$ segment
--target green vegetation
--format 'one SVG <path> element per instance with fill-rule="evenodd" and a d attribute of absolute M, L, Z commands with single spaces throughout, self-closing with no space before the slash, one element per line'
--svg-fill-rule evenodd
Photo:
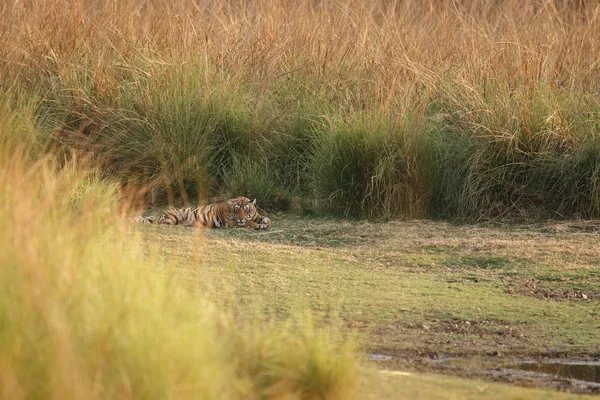
<path fill-rule="evenodd" d="M 369 218 L 418 217 L 425 216 L 472 219 L 505 217 L 526 219 L 600 216 L 600 108 L 597 100 L 600 45 L 600 22 L 592 5 L 544 0 L 524 6 L 518 1 L 441 1 L 429 4 L 420 1 L 274 2 L 194 2 L 76 1 L 68 6 L 48 0 L 1 5 L 0 48 L 5 49 L 0 72 L 0 90 L 10 94 L 10 103 L 32 119 L 26 124 L 43 126 L 41 134 L 54 150 L 83 153 L 143 203 L 190 203 L 213 196 L 251 194 L 270 210 L 285 210 L 298 203 L 306 210 Z"/>

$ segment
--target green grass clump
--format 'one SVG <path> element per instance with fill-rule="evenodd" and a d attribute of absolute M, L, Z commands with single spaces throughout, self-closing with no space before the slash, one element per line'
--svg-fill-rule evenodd
<path fill-rule="evenodd" d="M 113 97 L 101 96 L 95 86 L 87 84 L 84 67 L 82 73 L 83 78 L 73 80 L 61 79 L 62 90 L 49 93 L 44 111 L 60 116 L 58 140 L 68 148 L 73 148 L 91 157 L 112 177 L 137 189 L 144 189 L 151 194 L 151 201 L 173 204 L 176 198 L 185 202 L 206 198 L 222 179 L 222 173 L 233 164 L 233 158 L 238 154 L 252 154 L 256 140 L 253 136 L 253 112 L 244 95 L 244 89 L 217 76 L 209 82 L 205 80 L 202 63 L 184 66 L 143 65 L 143 71 L 132 71 L 124 76 L 112 77 L 115 87 Z"/>
<path fill-rule="evenodd" d="M 282 322 L 262 326 L 250 320 L 236 321 L 231 314 L 205 301 L 199 293 L 182 284 L 175 271 L 165 273 L 164 266 L 143 255 L 136 232 L 120 226 L 118 186 L 73 161 L 59 165 L 51 156 L 33 156 L 13 145 L 10 153 L 0 148 L 0 217 L 4 221 L 0 232 L 0 397 L 14 399 L 81 398 L 171 398 L 238 399 L 259 398 L 345 399 L 352 397 L 357 365 L 353 342 L 344 340 L 334 331 L 317 330 L 311 322 Z M 14 125 L 10 128 L 3 124 L 0 134 L 18 138 L 18 133 L 6 130 L 30 125 Z"/>
<path fill-rule="evenodd" d="M 291 193 L 284 187 L 278 183 L 279 181 L 272 171 L 266 167 L 251 161 L 249 158 L 240 159 L 234 156 L 232 165 L 227 172 L 223 173 L 223 180 L 227 189 L 233 194 L 240 195 L 253 199 L 257 199 L 258 206 L 269 210 L 285 211 L 289 210 L 291 206 Z"/>
<path fill-rule="evenodd" d="M 420 162 L 423 169 L 429 172 L 431 183 L 431 212 L 436 216 L 474 219 L 506 217 L 532 218 L 578 216 L 586 218 L 598 218 L 600 207 L 598 200 L 598 128 L 594 116 L 598 114 L 597 104 L 589 98 L 571 98 L 568 93 L 550 91 L 545 87 L 534 88 L 529 96 L 503 94 L 500 87 L 478 91 L 455 84 L 446 87 L 437 102 L 433 102 L 428 132 L 420 137 Z"/>
<path fill-rule="evenodd" d="M 332 121 L 315 141 L 311 158 L 309 162 L 311 175 L 314 181 L 315 197 L 320 200 L 325 209 L 347 216 L 386 218 L 400 215 L 412 216 L 416 175 L 415 166 L 404 127 L 385 119 L 385 117 L 370 117 L 359 114 L 347 120 Z"/>
<path fill-rule="evenodd" d="M 541 194 L 544 207 L 549 209 L 556 217 L 575 216 L 588 219 L 594 219 L 600 217 L 600 137 L 597 132 L 591 132 L 597 136 L 586 139 L 575 148 L 565 154 L 552 157 L 541 158 L 536 162 L 537 170 L 532 174 L 531 187 Z"/>
<path fill-rule="evenodd" d="M 0 94 L 0 133 L 0 158 L 9 157 L 16 152 L 25 150 L 28 157 L 34 159 L 48 150 L 47 148 L 50 144 L 50 138 L 48 132 L 45 131 L 45 122 L 43 116 L 37 115 L 36 109 L 39 105 L 36 100 L 8 92 Z"/>

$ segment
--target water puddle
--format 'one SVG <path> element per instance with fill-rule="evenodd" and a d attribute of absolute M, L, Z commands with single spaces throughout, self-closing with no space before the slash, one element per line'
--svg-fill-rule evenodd
<path fill-rule="evenodd" d="M 600 360 L 592 361 L 586 361 L 574 359 L 544 359 L 543 361 L 525 360 L 509 365 L 505 364 L 498 368 L 488 369 L 481 364 L 482 369 L 473 369 L 469 372 L 480 372 L 483 376 L 504 382 L 515 384 L 529 384 L 534 381 L 537 385 L 578 393 L 600 393 Z M 378 365 L 382 367 L 388 365 L 385 361 L 400 359 L 398 356 L 380 353 L 367 353 L 366 358 L 370 361 L 384 361 Z M 438 357 L 437 354 L 435 358 L 419 360 L 428 361 L 432 366 L 439 363 L 448 364 L 452 363 L 452 358 L 444 356 Z M 406 375 L 410 372 L 394 371 L 383 369 L 380 373 L 391 375 Z M 403 362 L 399 364 L 394 363 L 393 367 L 399 367 Z"/>
<path fill-rule="evenodd" d="M 570 362 L 560 361 L 543 362 L 524 362 L 515 366 L 516 369 L 533 372 L 554 375 L 561 378 L 572 379 L 588 382 L 600 383 L 600 361 L 586 361 Z"/>

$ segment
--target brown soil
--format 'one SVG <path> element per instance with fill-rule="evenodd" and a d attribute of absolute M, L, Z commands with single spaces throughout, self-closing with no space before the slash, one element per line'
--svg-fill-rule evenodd
<path fill-rule="evenodd" d="M 584 292 L 580 290 L 558 290 L 554 288 L 550 288 L 542 281 L 532 278 L 500 277 L 507 285 L 506 293 L 510 294 L 514 294 L 534 297 L 538 299 L 554 300 L 558 301 L 562 300 L 577 301 L 591 301 L 600 299 L 600 291 L 588 291 Z"/>

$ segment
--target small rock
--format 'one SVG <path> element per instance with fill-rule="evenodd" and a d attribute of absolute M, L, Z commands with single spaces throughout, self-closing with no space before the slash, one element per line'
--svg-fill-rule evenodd
<path fill-rule="evenodd" d="M 588 299 L 588 296 L 586 294 L 582 293 L 581 296 L 583 299 Z"/>

